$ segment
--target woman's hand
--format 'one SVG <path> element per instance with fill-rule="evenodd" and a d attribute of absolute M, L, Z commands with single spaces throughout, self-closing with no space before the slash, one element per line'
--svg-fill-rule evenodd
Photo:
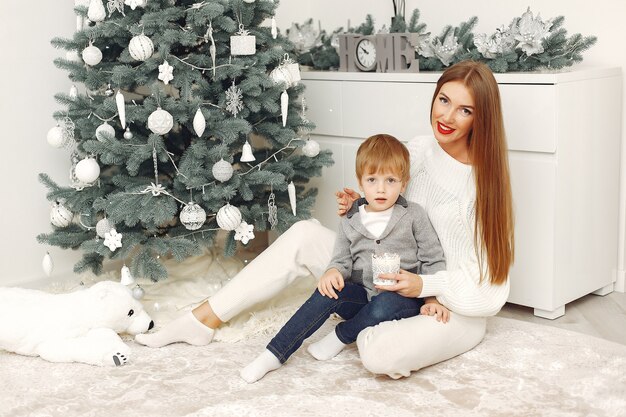
<path fill-rule="evenodd" d="M 445 323 L 449 322 L 450 312 L 446 307 L 435 301 L 433 302 L 428 302 L 421 307 L 420 312 L 421 315 L 435 316 L 437 321 Z"/>
<path fill-rule="evenodd" d="M 393 285 L 375 286 L 376 289 L 387 291 L 393 291 L 405 297 L 416 298 L 420 296 L 423 286 L 422 278 L 418 275 L 401 269 L 400 272 L 396 274 L 380 274 L 378 278 L 395 280 L 398 282 Z"/>
<path fill-rule="evenodd" d="M 360 194 L 349 188 L 345 188 L 341 191 L 337 191 L 335 194 L 337 198 L 338 210 L 338 215 L 341 216 L 345 215 L 349 210 L 354 202 L 360 198 L 361 198 Z"/>
<path fill-rule="evenodd" d="M 331 268 L 322 275 L 319 280 L 318 285 L 318 289 L 321 294 L 330 298 L 339 299 L 335 291 L 336 290 L 340 292 L 344 287 L 344 279 L 340 272 L 335 268 Z"/>

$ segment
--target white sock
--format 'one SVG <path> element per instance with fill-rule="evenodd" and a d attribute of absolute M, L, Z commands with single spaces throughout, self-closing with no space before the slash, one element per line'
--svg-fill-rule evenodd
<path fill-rule="evenodd" d="M 317 342 L 313 343 L 308 346 L 307 350 L 315 359 L 323 361 L 324 360 L 328 360 L 334 357 L 342 351 L 347 345 L 340 341 L 336 334 L 335 330 L 333 330 L 323 338 Z"/>
<path fill-rule="evenodd" d="M 259 355 L 259 356 L 248 365 L 240 371 L 240 375 L 247 383 L 254 383 L 260 379 L 269 372 L 277 369 L 282 366 L 282 365 L 278 359 L 273 353 L 266 349 Z"/>
<path fill-rule="evenodd" d="M 173 343 L 182 342 L 197 346 L 206 345 L 211 342 L 214 334 L 214 330 L 204 325 L 194 316 L 192 312 L 189 312 L 184 315 L 167 324 L 161 329 L 153 333 L 143 334 L 139 334 L 135 336 L 135 340 L 139 343 L 153 348 L 160 347 Z"/>

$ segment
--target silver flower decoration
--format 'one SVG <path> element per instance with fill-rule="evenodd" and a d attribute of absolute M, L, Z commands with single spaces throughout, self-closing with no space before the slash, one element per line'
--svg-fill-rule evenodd
<path fill-rule="evenodd" d="M 522 15 L 517 24 L 512 26 L 512 29 L 514 37 L 519 43 L 516 45 L 516 49 L 520 49 L 529 56 L 535 54 L 542 53 L 544 50 L 542 43 L 543 40 L 549 35 L 552 24 L 552 19 L 545 22 L 541 20 L 539 13 L 535 19 L 529 7 L 526 12 Z"/>
<path fill-rule="evenodd" d="M 433 44 L 433 50 L 435 55 L 445 66 L 449 66 L 454 56 L 457 52 L 460 46 L 457 39 L 452 31 L 450 31 L 445 38 L 443 44 L 438 37 Z"/>
<path fill-rule="evenodd" d="M 484 57 L 492 59 L 500 55 L 506 54 L 514 51 L 516 41 L 510 29 L 505 29 L 503 25 L 499 28 L 497 28 L 495 33 L 490 36 L 486 34 L 479 34 L 475 36 L 474 43 L 478 50 Z"/>

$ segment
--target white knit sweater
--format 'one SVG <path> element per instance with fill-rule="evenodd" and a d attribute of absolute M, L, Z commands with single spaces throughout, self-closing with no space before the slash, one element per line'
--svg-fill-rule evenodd
<path fill-rule="evenodd" d="M 421 275 L 423 282 L 421 297 L 436 296 L 439 302 L 454 312 L 469 316 L 488 316 L 495 315 L 507 300 L 510 286 L 508 281 L 501 285 L 491 285 L 487 276 L 480 282 L 480 274 L 474 244 L 475 200 L 475 185 L 471 166 L 460 163 L 443 151 L 432 135 L 413 139 L 407 143 L 411 158 L 411 178 L 404 194 L 406 199 L 422 205 L 425 209 L 441 242 L 446 258 L 447 270 L 431 275 Z"/>

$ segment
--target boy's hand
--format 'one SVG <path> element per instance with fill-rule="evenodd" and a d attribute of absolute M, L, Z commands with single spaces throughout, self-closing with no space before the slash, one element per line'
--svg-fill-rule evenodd
<path fill-rule="evenodd" d="M 420 310 L 420 314 L 425 315 L 432 316 L 436 316 L 436 320 L 444 323 L 448 322 L 450 317 L 450 313 L 448 309 L 442 305 L 437 302 L 430 302 L 430 299 L 427 303 L 422 306 Z"/>
<path fill-rule="evenodd" d="M 319 280 L 318 285 L 318 289 L 321 294 L 330 298 L 339 299 L 335 291 L 336 290 L 340 292 L 344 287 L 344 279 L 340 272 L 335 268 L 331 268 L 322 275 Z"/>
<path fill-rule="evenodd" d="M 337 198 L 338 210 L 338 215 L 342 216 L 346 214 L 352 206 L 353 203 L 361 197 L 359 193 L 349 188 L 345 188 L 341 191 L 337 191 L 335 194 Z"/>

